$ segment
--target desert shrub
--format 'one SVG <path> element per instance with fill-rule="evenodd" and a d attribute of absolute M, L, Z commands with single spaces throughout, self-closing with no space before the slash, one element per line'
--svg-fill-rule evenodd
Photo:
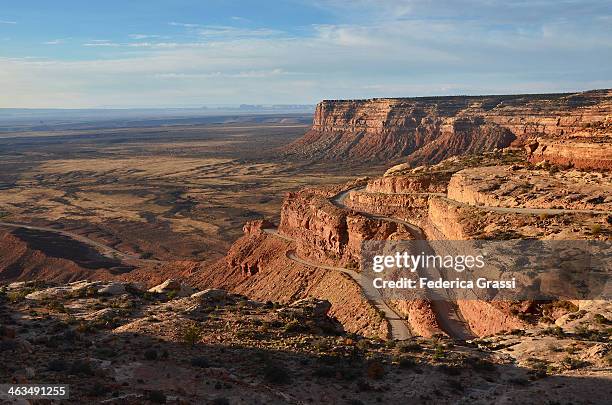
<path fill-rule="evenodd" d="M 197 356 L 199 357 L 194 357 L 190 360 L 190 364 L 195 367 L 203 368 L 207 368 L 211 366 L 207 358 L 202 356 Z"/>
<path fill-rule="evenodd" d="M 68 364 L 65 359 L 61 358 L 57 358 L 50 361 L 49 362 L 47 368 L 50 371 L 59 372 L 64 371 L 68 368 Z"/>
<path fill-rule="evenodd" d="M 447 386 L 453 390 L 456 391 L 461 392 L 465 389 L 463 385 L 459 380 L 450 379 L 446 381 Z"/>
<path fill-rule="evenodd" d="M 290 321 L 285 325 L 284 330 L 287 333 L 293 333 L 302 332 L 308 329 L 297 320 L 295 319 L 294 319 Z"/>
<path fill-rule="evenodd" d="M 509 378 L 508 381 L 511 384 L 521 386 L 525 386 L 529 384 L 529 380 L 519 377 L 511 377 L 513 378 Z"/>
<path fill-rule="evenodd" d="M 313 375 L 316 377 L 326 378 L 330 378 L 335 377 L 337 373 L 336 372 L 335 368 L 331 366 L 324 366 L 326 365 L 318 367 L 314 370 Z"/>
<path fill-rule="evenodd" d="M 565 347 L 565 352 L 567 352 L 569 354 L 575 354 L 579 352 L 581 350 L 577 347 L 572 345 Z"/>
<path fill-rule="evenodd" d="M 599 324 L 606 325 L 604 324 L 609 324 L 610 322 L 604 315 L 600 314 L 595 314 L 593 317 L 594 321 Z"/>
<path fill-rule="evenodd" d="M 433 357 L 434 360 L 439 360 L 443 359 L 446 355 L 446 353 L 444 347 L 440 344 L 436 344 L 435 347 Z"/>
<path fill-rule="evenodd" d="M 95 332 L 96 328 L 96 326 L 94 322 L 81 321 L 77 326 L 75 330 L 80 333 L 90 333 Z"/>
<path fill-rule="evenodd" d="M 60 302 L 56 300 L 50 300 L 52 301 L 48 302 L 47 308 L 51 310 L 63 313 L 67 312 L 66 308 L 64 307 L 63 303 Z"/>
<path fill-rule="evenodd" d="M 421 351 L 422 349 L 421 345 L 417 342 L 399 342 L 398 347 L 399 351 L 404 353 Z"/>
<path fill-rule="evenodd" d="M 73 329 L 68 329 L 60 336 L 62 336 L 62 340 L 69 342 L 73 342 L 79 339 L 79 334 Z"/>
<path fill-rule="evenodd" d="M 349 269 L 354 269 L 352 270 L 359 269 L 359 263 L 358 263 L 355 261 L 351 260 L 351 262 L 350 260 L 346 266 Z"/>
<path fill-rule="evenodd" d="M 526 364 L 531 368 L 530 373 L 534 378 L 541 378 L 546 376 L 551 371 L 549 367 L 547 362 L 537 358 L 531 357 L 526 360 Z"/>
<path fill-rule="evenodd" d="M 263 373 L 264 379 L 268 382 L 272 384 L 283 385 L 291 383 L 291 378 L 289 372 L 286 368 L 279 364 L 267 363 L 264 368 Z"/>
<path fill-rule="evenodd" d="M 602 229 L 601 225 L 599 224 L 593 224 L 591 227 L 591 232 L 593 235 L 597 235 L 601 233 Z"/>
<path fill-rule="evenodd" d="M 202 336 L 202 330 L 199 326 L 195 325 L 191 325 L 184 330 L 183 333 L 182 337 L 184 342 L 192 346 L 194 346 L 201 340 Z"/>
<path fill-rule="evenodd" d="M 105 395 L 107 391 L 107 387 L 106 387 L 102 384 L 98 382 L 95 382 L 88 390 L 89 395 L 96 397 L 99 397 Z"/>
<path fill-rule="evenodd" d="M 75 360 L 72 364 L 70 368 L 70 373 L 76 375 L 93 375 L 93 369 L 90 362 L 89 362 L 85 360 Z"/>
<path fill-rule="evenodd" d="M 403 356 L 398 360 L 399 367 L 405 369 L 409 369 L 415 367 L 417 363 L 416 362 L 413 358 L 407 356 Z"/>
<path fill-rule="evenodd" d="M 372 379 L 379 380 L 383 378 L 385 374 L 385 370 L 383 365 L 380 361 L 376 360 L 373 360 L 368 363 L 366 371 L 368 377 Z"/>
<path fill-rule="evenodd" d="M 364 371 L 360 368 L 354 367 L 343 367 L 340 372 L 342 379 L 348 381 L 353 381 L 357 379 L 358 378 L 362 377 Z"/>
<path fill-rule="evenodd" d="M 93 350 L 96 357 L 104 359 L 108 359 L 113 358 L 119 355 L 119 353 L 111 348 L 107 347 L 100 347 Z"/>
<path fill-rule="evenodd" d="M 312 345 L 320 352 L 324 352 L 330 350 L 330 344 L 324 339 L 316 339 L 318 340 L 314 341 Z"/>
<path fill-rule="evenodd" d="M 154 349 L 149 349 L 144 352 L 144 358 L 147 360 L 152 360 L 150 361 L 157 360 L 158 356 L 158 354 L 156 350 Z"/>
<path fill-rule="evenodd" d="M 149 392 L 148 397 L 149 401 L 159 404 L 165 404 L 167 399 L 165 394 L 161 391 L 157 390 L 154 390 Z"/>
<path fill-rule="evenodd" d="M 497 366 L 493 363 L 484 359 L 483 359 L 476 357 L 470 357 L 466 359 L 466 363 L 470 365 L 474 370 L 481 372 L 491 372 L 495 370 Z"/>
<path fill-rule="evenodd" d="M 445 374 L 452 376 L 455 376 L 460 375 L 461 371 L 460 367 L 455 365 L 443 364 L 442 364 L 438 366 L 438 370 L 439 370 Z"/>
<path fill-rule="evenodd" d="M 567 369 L 572 370 L 576 369 L 581 368 L 587 365 L 588 363 L 578 359 L 570 357 L 571 356 L 566 356 L 561 362 L 562 366 L 563 366 Z"/>
<path fill-rule="evenodd" d="M 156 293 L 145 291 L 144 293 L 143 291 L 141 298 L 147 301 L 153 301 L 156 299 L 157 295 Z"/>
<path fill-rule="evenodd" d="M 580 338 L 587 340 L 590 340 L 606 342 L 609 341 L 610 337 L 612 333 L 612 328 L 609 327 L 602 330 L 590 329 L 585 325 L 580 325 L 575 328 L 575 335 Z"/>
<path fill-rule="evenodd" d="M 542 330 L 541 334 L 544 335 L 549 336 L 564 337 L 565 333 L 561 327 L 557 326 L 548 328 Z"/>
<path fill-rule="evenodd" d="M 355 345 L 359 350 L 364 351 L 368 350 L 370 346 L 369 342 L 365 339 L 362 339 L 358 341 L 357 342 Z"/>
<path fill-rule="evenodd" d="M 28 288 L 23 290 L 17 291 L 12 291 L 6 294 L 7 298 L 11 303 L 15 303 L 23 301 L 27 295 L 31 292 Z"/>
<path fill-rule="evenodd" d="M 369 382 L 364 379 L 360 379 L 356 381 L 357 390 L 360 392 L 370 391 L 374 388 L 372 386 Z"/>

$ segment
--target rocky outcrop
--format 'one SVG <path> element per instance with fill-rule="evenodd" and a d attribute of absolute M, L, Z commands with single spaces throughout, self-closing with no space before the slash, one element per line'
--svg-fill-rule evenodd
<path fill-rule="evenodd" d="M 417 173 L 409 175 L 398 175 L 392 176 L 388 175 L 368 181 L 365 191 L 373 193 L 442 193 L 446 192 L 446 187 L 452 173 L 440 172 L 421 174 Z"/>
<path fill-rule="evenodd" d="M 271 222 L 265 219 L 257 220 L 247 222 L 243 227 L 244 234 L 254 235 L 258 235 L 262 233 L 264 229 L 268 229 L 275 228 L 275 225 Z"/>
<path fill-rule="evenodd" d="M 164 294 L 174 294 L 180 297 L 186 297 L 191 295 L 195 292 L 190 286 L 184 283 L 177 280 L 169 279 L 162 283 L 147 290 L 150 292 Z"/>
<path fill-rule="evenodd" d="M 419 299 L 415 299 L 413 300 L 400 300 L 392 302 L 393 306 L 397 312 L 403 315 L 409 320 L 411 330 L 417 335 L 425 337 L 431 337 L 437 335 L 443 335 L 445 334 L 441 328 L 438 321 L 434 310 L 430 301 Z"/>
<path fill-rule="evenodd" d="M 612 139 L 608 138 L 599 142 L 587 142 L 583 139 L 564 139 L 560 140 L 550 139 L 540 139 L 529 144 L 529 160 L 533 163 L 546 162 L 552 164 L 573 167 L 579 169 L 606 170 L 608 171 L 612 170 Z"/>
<path fill-rule="evenodd" d="M 475 300 L 458 300 L 457 303 L 462 315 L 468 323 L 471 329 L 476 335 L 481 336 L 491 335 L 505 331 L 507 332 L 516 329 L 523 329 L 527 326 L 525 322 L 520 321 L 516 316 L 511 314 L 509 309 L 503 307 L 503 303 L 492 303 Z"/>
<path fill-rule="evenodd" d="M 577 170 L 554 171 L 535 168 L 523 168 L 516 166 L 491 166 L 465 169 L 454 174 L 448 185 L 448 198 L 455 201 L 475 206 L 482 206 L 516 208 L 559 209 L 605 211 L 612 211 L 612 185 L 609 173 L 587 173 Z"/>
<path fill-rule="evenodd" d="M 325 333 L 340 334 L 344 332 L 342 325 L 334 318 L 330 318 L 328 314 L 331 308 L 331 302 L 310 297 L 298 300 L 292 303 L 288 306 L 278 311 L 283 318 L 288 319 L 298 323 L 302 327 L 307 327 L 311 330 L 315 330 L 319 333 Z"/>
<path fill-rule="evenodd" d="M 520 144 L 533 137 L 557 138 L 582 131 L 586 128 L 596 126 L 612 113 L 612 92 L 607 89 L 579 93 L 532 95 L 434 97 L 356 100 L 329 100 L 319 103 L 316 110 L 312 128 L 304 137 L 290 145 L 285 151 L 289 156 L 341 160 L 387 162 L 397 158 L 404 158 L 411 165 L 438 162 L 450 156 L 487 151 L 508 146 L 512 142 Z"/>
<path fill-rule="evenodd" d="M 426 216 L 427 212 L 429 196 L 421 194 L 404 195 L 398 194 L 376 193 L 358 191 L 354 191 L 345 199 L 345 204 L 352 209 L 368 212 L 379 215 L 400 218 L 409 219 L 416 224 L 420 223 L 422 218 Z"/>
<path fill-rule="evenodd" d="M 64 285 L 35 291 L 27 295 L 25 299 L 34 300 L 44 300 L 71 297 L 94 295 L 113 296 L 125 294 L 129 291 L 142 291 L 142 285 L 135 283 L 129 283 L 110 281 L 112 282 L 91 281 L 83 280 Z M 16 286 L 20 283 L 14 283 Z"/>
<path fill-rule="evenodd" d="M 189 279 L 189 283 L 200 288 L 220 288 L 244 295 L 256 300 L 289 303 L 308 297 L 329 301 L 331 305 L 328 315 L 337 319 L 346 331 L 368 336 L 386 338 L 389 333 L 389 326 L 385 320 L 364 297 L 358 285 L 348 276 L 339 272 L 305 266 L 289 259 L 286 254 L 295 247 L 292 243 L 278 236 L 263 233 L 258 235 L 246 234 L 232 245 L 225 259 L 217 262 L 213 265 L 193 274 Z M 257 268 L 257 272 L 244 272 L 245 268 Z"/>
<path fill-rule="evenodd" d="M 392 238 L 392 235 L 400 234 L 409 239 L 409 232 L 402 225 L 377 219 L 369 218 L 363 215 L 336 207 L 325 197 L 305 190 L 297 193 L 291 193 L 286 196 L 281 211 L 281 219 L 278 231 L 296 240 L 297 251 L 300 256 L 330 265 L 356 267 L 360 259 L 362 242 L 366 240 L 382 240 Z"/>

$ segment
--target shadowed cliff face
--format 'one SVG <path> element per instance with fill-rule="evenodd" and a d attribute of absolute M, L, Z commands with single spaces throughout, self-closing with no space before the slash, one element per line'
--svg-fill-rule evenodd
<path fill-rule="evenodd" d="M 590 130 L 612 113 L 612 90 L 597 90 L 581 93 L 565 94 L 492 96 L 467 96 L 355 100 L 330 100 L 319 103 L 316 110 L 312 128 L 305 136 L 289 145 L 285 150 L 288 156 L 329 160 L 376 162 L 387 162 L 402 158 L 412 164 L 436 163 L 451 156 L 478 153 L 508 146 L 512 143 L 522 145 L 529 139 L 541 137 L 556 139 L 576 134 L 590 136 L 594 134 Z"/>

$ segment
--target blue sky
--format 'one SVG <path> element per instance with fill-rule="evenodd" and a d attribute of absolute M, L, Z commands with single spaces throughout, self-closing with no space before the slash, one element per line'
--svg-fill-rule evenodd
<path fill-rule="evenodd" d="M 147 107 L 190 106 L 248 103 L 315 103 L 322 99 L 434 95 L 569 91 L 612 87 L 612 1 L 578 0 L 323 0 L 252 1 L 184 0 L 27 1 L 4 1 L 0 11 L 0 107 Z"/>

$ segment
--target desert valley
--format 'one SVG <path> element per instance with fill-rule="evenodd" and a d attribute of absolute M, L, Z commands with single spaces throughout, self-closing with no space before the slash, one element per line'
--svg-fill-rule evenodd
<path fill-rule="evenodd" d="M 398 403 L 605 403 L 612 394 L 612 310 L 609 281 L 612 228 L 612 89 L 577 93 L 334 100 L 320 101 L 313 115 L 294 114 L 227 116 L 205 123 L 142 124 L 118 127 L 4 129 L 0 134 L 0 344 L 0 379 L 17 383 L 39 382 L 71 384 L 71 403 L 353 404 Z M 599 244 L 604 282 L 596 294 L 558 296 L 543 300 L 434 298 L 428 295 L 408 299 L 395 297 L 372 287 L 364 273 L 364 254 L 369 242 L 413 241 L 425 251 L 439 252 L 440 241 L 580 241 Z M 558 281 L 540 277 L 538 287 L 559 289 Z"/>

